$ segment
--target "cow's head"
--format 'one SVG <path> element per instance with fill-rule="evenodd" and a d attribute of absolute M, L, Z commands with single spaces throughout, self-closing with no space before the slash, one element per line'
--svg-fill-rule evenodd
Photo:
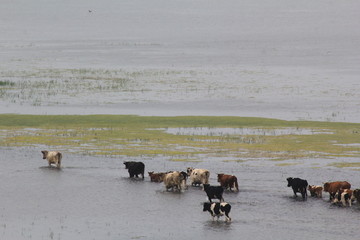
<path fill-rule="evenodd" d="M 181 178 L 180 176 L 181 181 L 182 180 L 186 180 L 188 176 L 186 172 L 182 171 L 180 173 Z"/>
<path fill-rule="evenodd" d="M 204 202 L 203 206 L 203 210 L 204 212 L 207 211 L 211 210 L 211 203 L 207 202 Z"/>
<path fill-rule="evenodd" d="M 190 176 L 194 168 L 190 167 L 188 167 L 187 170 L 187 175 Z"/>
<path fill-rule="evenodd" d="M 211 184 L 203 184 L 204 191 L 207 191 L 205 190 L 209 189 L 210 185 Z"/>
<path fill-rule="evenodd" d="M 42 151 L 41 151 L 43 155 L 43 159 L 46 159 L 47 155 L 48 155 L 48 151 L 44 151 L 46 150 Z"/>
<path fill-rule="evenodd" d="M 220 182 L 224 175 L 225 174 L 221 173 L 216 175 L 218 175 L 218 182 Z"/>
<path fill-rule="evenodd" d="M 125 168 L 126 169 L 128 169 L 130 162 L 124 162 Z"/>
<path fill-rule="evenodd" d="M 325 183 L 324 184 L 324 191 L 328 192 L 330 185 L 330 184 L 331 183 L 327 182 Z"/>
<path fill-rule="evenodd" d="M 360 189 L 355 189 L 353 192 L 353 196 L 360 197 Z"/>
<path fill-rule="evenodd" d="M 288 179 L 287 177 L 288 185 L 286 186 L 291 187 L 292 185 L 292 183 L 293 179 L 294 178 L 290 177 Z"/>

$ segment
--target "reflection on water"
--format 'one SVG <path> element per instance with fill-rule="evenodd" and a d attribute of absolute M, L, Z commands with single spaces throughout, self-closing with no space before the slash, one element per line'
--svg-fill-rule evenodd
<path fill-rule="evenodd" d="M 204 229 L 206 230 L 210 230 L 220 232 L 228 231 L 232 229 L 232 225 L 233 221 L 231 222 L 226 222 L 224 221 L 224 217 L 220 217 L 220 220 L 218 221 L 217 222 L 216 217 L 214 221 L 212 219 L 205 222 L 204 225 Z M 211 216 L 207 211 L 206 213 L 210 219 L 211 217 Z M 231 212 L 229 213 L 230 217 L 231 217 Z"/>

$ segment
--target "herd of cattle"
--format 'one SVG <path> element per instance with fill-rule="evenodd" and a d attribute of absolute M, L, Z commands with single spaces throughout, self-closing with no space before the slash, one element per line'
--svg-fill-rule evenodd
<path fill-rule="evenodd" d="M 236 176 L 220 173 L 222 174 L 217 174 L 217 180 L 220 184 L 220 186 L 211 186 L 209 183 L 210 172 L 205 169 L 196 169 L 188 167 L 186 172 L 182 171 L 178 171 L 160 172 L 156 173 L 152 172 L 148 172 L 151 181 L 153 182 L 164 183 L 166 191 L 181 191 L 187 189 L 186 181 L 189 179 L 191 186 L 202 186 L 209 200 L 210 201 L 203 204 L 203 212 L 207 211 L 211 214 L 213 221 L 216 216 L 218 220 L 220 216 L 225 215 L 225 221 L 231 221 L 229 214 L 231 208 L 231 204 L 225 202 L 223 196 L 224 190 L 235 191 L 239 191 L 238 183 Z M 345 181 L 327 182 L 322 186 L 309 185 L 307 180 L 287 177 L 288 187 L 292 187 L 295 197 L 297 197 L 297 192 L 301 194 L 303 199 L 307 200 L 307 191 L 309 191 L 312 197 L 322 198 L 322 192 L 328 192 L 330 196 L 330 202 L 345 206 L 351 206 L 354 201 L 357 201 L 360 205 L 360 189 L 351 190 L 351 184 Z M 130 178 L 139 178 L 140 175 L 144 180 L 145 174 L 145 165 L 141 162 L 128 161 L 123 163 L 128 171 Z M 61 166 L 62 155 L 60 152 L 50 151 L 41 151 L 43 155 L 43 159 L 47 159 L 49 166 L 54 163 L 59 169 Z M 212 202 L 212 199 L 218 199 L 220 202 Z"/>
<path fill-rule="evenodd" d="M 301 194 L 304 201 L 307 197 L 307 190 L 309 191 L 312 197 L 322 198 L 322 192 L 328 192 L 330 197 L 330 201 L 334 204 L 339 204 L 345 206 L 351 206 L 354 201 L 360 202 L 360 189 L 351 190 L 351 185 L 349 182 L 345 181 L 326 182 L 323 186 L 317 185 L 308 185 L 308 181 L 303 179 L 297 178 L 293 178 L 289 177 L 291 178 L 287 178 L 288 183 L 288 187 L 292 187 L 295 197 L 297 196 L 297 192 Z"/>

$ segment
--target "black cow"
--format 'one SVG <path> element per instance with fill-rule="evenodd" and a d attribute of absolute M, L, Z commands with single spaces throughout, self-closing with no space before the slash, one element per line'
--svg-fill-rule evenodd
<path fill-rule="evenodd" d="M 301 193 L 303 199 L 306 199 L 307 197 L 307 188 L 308 184 L 307 180 L 305 180 L 298 178 L 293 178 L 289 177 L 288 179 L 287 177 L 288 185 L 286 186 L 291 187 L 292 187 L 295 197 L 297 197 L 297 192 Z"/>
<path fill-rule="evenodd" d="M 224 192 L 224 188 L 220 186 L 211 186 L 208 184 L 203 184 L 204 188 L 204 190 L 206 193 L 211 204 L 212 200 L 210 199 L 219 199 L 219 200 L 224 202 L 224 200 L 222 196 L 223 192 Z"/>
<path fill-rule="evenodd" d="M 133 178 L 135 175 L 137 179 L 138 177 L 138 175 L 141 174 L 143 179 L 144 179 L 144 176 L 145 166 L 143 162 L 137 162 L 132 161 L 128 162 L 124 162 L 125 168 L 126 170 L 127 168 L 131 179 L 132 178 Z"/>
<path fill-rule="evenodd" d="M 218 221 L 220 217 L 221 216 L 225 215 L 225 221 L 231 221 L 231 218 L 229 217 L 229 213 L 231 209 L 231 205 L 227 203 L 224 202 L 220 203 L 211 203 L 205 202 L 203 205 L 203 209 L 204 213 L 206 211 L 210 212 L 211 215 L 214 222 L 215 215 L 216 216 Z"/>

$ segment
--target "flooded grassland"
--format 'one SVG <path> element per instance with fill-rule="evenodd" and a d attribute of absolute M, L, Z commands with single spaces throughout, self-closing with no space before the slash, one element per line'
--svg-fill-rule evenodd
<path fill-rule="evenodd" d="M 59 116 L 11 115 L 1 115 L 0 123 L 1 131 L 1 145 L 13 147 L 20 146 L 37 147 L 42 146 L 73 153 L 96 156 L 148 156 L 152 157 L 161 156 L 167 160 L 178 161 L 201 161 L 201 159 L 216 159 L 230 161 L 245 161 L 250 160 L 273 161 L 279 163 L 289 160 L 311 159 L 326 158 L 330 159 L 343 158 L 347 159 L 359 157 L 359 139 L 360 129 L 359 124 L 322 122 L 296 121 L 286 121 L 271 119 L 231 117 L 145 117 L 125 115 L 121 116 L 107 115 Z M 317 164 L 315 159 L 312 164 Z"/>

